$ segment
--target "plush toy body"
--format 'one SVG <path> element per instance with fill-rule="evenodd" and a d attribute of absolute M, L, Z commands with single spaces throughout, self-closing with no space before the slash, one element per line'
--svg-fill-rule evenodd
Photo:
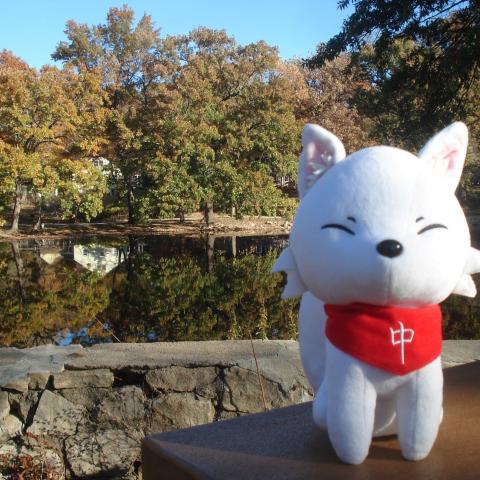
<path fill-rule="evenodd" d="M 293 224 L 288 248 L 283 251 L 274 267 L 274 271 L 287 271 L 288 281 L 283 297 L 302 296 L 299 331 L 301 356 L 306 374 L 315 392 L 313 415 L 316 423 L 326 429 L 340 460 L 357 465 L 365 459 L 373 436 L 398 433 L 403 456 L 411 460 L 423 459 L 432 448 L 442 419 L 441 318 L 439 303 L 452 293 L 473 296 L 477 293 L 470 274 L 480 271 L 480 252 L 471 248 L 467 222 L 454 193 L 463 168 L 468 136 L 466 125 L 455 123 L 431 139 L 417 157 L 403 150 L 383 146 L 364 149 L 345 157 L 345 151 L 339 139 L 317 125 L 307 125 L 304 131 L 298 183 L 301 200 Z"/>

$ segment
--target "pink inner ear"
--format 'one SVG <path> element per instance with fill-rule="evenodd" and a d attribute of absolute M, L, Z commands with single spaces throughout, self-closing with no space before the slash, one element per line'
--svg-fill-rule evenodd
<path fill-rule="evenodd" d="M 449 152 L 448 156 L 449 162 L 448 161 L 447 171 L 453 171 L 455 170 L 458 163 L 459 154 L 459 150 L 454 150 L 450 152 Z"/>
<path fill-rule="evenodd" d="M 306 169 L 307 175 L 312 175 L 318 170 L 320 165 L 326 168 L 329 166 L 328 160 L 328 156 L 331 155 L 327 148 L 326 148 L 321 144 L 312 141 L 308 145 L 306 151 L 306 158 L 307 162 Z"/>

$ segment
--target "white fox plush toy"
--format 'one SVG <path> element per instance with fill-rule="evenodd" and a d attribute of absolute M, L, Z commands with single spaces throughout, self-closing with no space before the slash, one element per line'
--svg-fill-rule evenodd
<path fill-rule="evenodd" d="M 452 293 L 473 297 L 477 291 L 470 274 L 480 272 L 480 252 L 471 248 L 469 231 L 465 217 L 454 193 L 460 178 L 467 149 L 468 133 L 465 124 L 457 122 L 435 135 L 416 156 L 396 148 L 381 146 L 364 149 L 347 156 L 340 140 L 327 130 L 312 124 L 305 126 L 299 167 L 298 186 L 301 200 L 293 222 L 288 248 L 283 251 L 272 271 L 286 271 L 289 278 L 282 297 L 302 296 L 299 324 L 299 336 L 301 356 L 306 374 L 315 392 L 313 415 L 316 424 L 328 430 L 329 437 L 339 458 L 346 463 L 359 464 L 367 457 L 372 437 L 397 433 L 403 456 L 410 460 L 421 460 L 430 452 L 442 420 L 441 315 L 439 304 Z"/>

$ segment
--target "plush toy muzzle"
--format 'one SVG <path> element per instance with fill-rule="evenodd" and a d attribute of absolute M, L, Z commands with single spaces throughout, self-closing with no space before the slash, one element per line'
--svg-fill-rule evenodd
<path fill-rule="evenodd" d="M 298 177 L 300 201 L 292 226 L 288 248 L 278 258 L 272 271 L 287 271 L 288 278 L 283 297 L 302 296 L 299 318 L 299 336 L 301 356 L 306 374 L 315 392 L 313 411 L 314 421 L 326 429 L 340 460 L 357 465 L 365 459 L 373 436 L 396 433 L 399 438 L 403 456 L 411 461 L 424 458 L 433 446 L 442 417 L 441 316 L 438 304 L 452 293 L 475 297 L 476 291 L 471 274 L 480 271 L 480 252 L 471 248 L 469 229 L 463 212 L 454 194 L 462 172 L 468 141 L 468 132 L 464 124 L 457 122 L 435 135 L 416 156 L 399 149 L 382 146 L 364 149 L 347 156 L 340 140 L 331 133 L 316 125 L 307 125 L 304 130 Z"/>

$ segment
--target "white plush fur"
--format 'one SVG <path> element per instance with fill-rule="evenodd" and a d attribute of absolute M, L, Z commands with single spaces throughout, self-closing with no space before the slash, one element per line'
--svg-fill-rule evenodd
<path fill-rule="evenodd" d="M 412 460 L 424 458 L 432 448 L 442 417 L 442 375 L 440 358 L 419 370 L 403 376 L 397 376 L 365 364 L 334 347 L 325 337 L 325 317 L 323 303 L 348 304 L 355 302 L 416 308 L 439 303 L 452 293 L 473 296 L 477 293 L 470 274 L 480 271 L 480 253 L 470 247 L 470 236 L 466 220 L 454 192 L 460 178 L 466 151 L 468 134 L 464 124 L 457 122 L 434 136 L 420 152 L 418 157 L 399 149 L 382 146 L 363 149 L 345 158 L 345 151 L 339 139 L 317 125 L 305 126 L 299 170 L 299 191 L 301 199 L 293 224 L 288 248 L 283 251 L 274 267 L 274 271 L 286 271 L 289 278 L 283 297 L 303 295 L 300 310 L 299 336 L 302 361 L 307 376 L 316 393 L 313 410 L 315 422 L 326 429 L 340 460 L 357 465 L 365 459 L 373 436 L 398 433 L 403 457 Z M 401 243 L 404 249 L 398 257 L 390 258 L 380 255 L 375 247 L 382 241 L 392 239 Z M 321 228 L 329 224 L 341 224 L 352 230 L 354 236 L 337 228 Z M 431 224 L 442 224 L 448 228 L 432 228 L 420 234 L 421 229 Z"/>

